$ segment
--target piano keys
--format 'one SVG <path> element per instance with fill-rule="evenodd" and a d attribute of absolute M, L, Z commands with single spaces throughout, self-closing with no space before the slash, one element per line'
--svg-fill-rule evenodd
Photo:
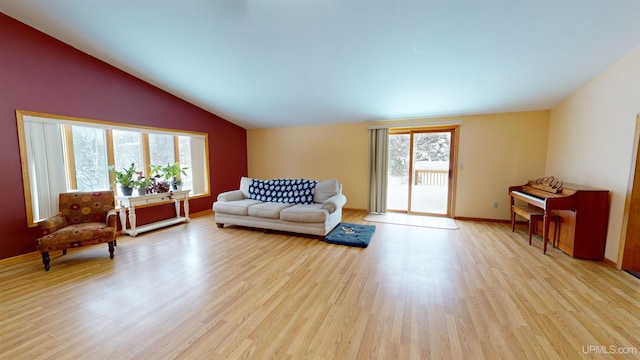
<path fill-rule="evenodd" d="M 540 208 L 544 208 L 545 204 L 544 200 L 535 196 L 529 195 L 526 193 L 515 190 L 511 192 L 511 195 L 514 199 L 518 199 L 523 201 L 527 203 L 528 204 L 533 205 Z"/>
<path fill-rule="evenodd" d="M 556 215 L 560 217 L 560 224 L 558 246 L 564 252 L 575 258 L 597 260 L 604 260 L 609 210 L 609 191 L 580 185 L 563 183 L 551 176 L 530 181 L 527 184 L 509 187 L 512 208 L 511 213 L 512 218 L 516 216 L 513 210 L 513 205 L 520 206 L 533 206 L 542 210 L 545 215 L 542 224 L 543 252 L 546 253 L 551 215 Z"/>

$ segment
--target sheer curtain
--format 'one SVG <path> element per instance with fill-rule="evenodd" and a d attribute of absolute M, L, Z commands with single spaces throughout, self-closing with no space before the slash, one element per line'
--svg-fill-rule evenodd
<path fill-rule="evenodd" d="M 208 177 L 209 175 L 208 170 L 209 168 L 207 163 L 206 152 L 207 147 L 206 142 L 206 137 L 193 135 L 190 137 L 191 159 L 191 168 L 192 194 L 200 194 L 209 192 L 208 185 L 209 184 Z"/>
<path fill-rule="evenodd" d="M 24 124 L 26 147 L 28 162 L 28 170 L 32 210 L 30 222 L 35 222 L 53 215 L 58 211 L 58 194 L 67 191 L 62 138 L 60 125 L 30 117 L 25 117 Z"/>
<path fill-rule="evenodd" d="M 385 213 L 387 205 L 387 183 L 388 135 L 389 131 L 388 128 L 373 128 L 369 130 L 369 188 L 368 211 L 371 213 Z"/>

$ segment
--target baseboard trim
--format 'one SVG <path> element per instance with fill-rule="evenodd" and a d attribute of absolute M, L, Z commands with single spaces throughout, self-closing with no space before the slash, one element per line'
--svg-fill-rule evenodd
<path fill-rule="evenodd" d="M 207 209 L 209 210 L 205 210 L 194 213 L 191 213 L 189 214 L 190 218 L 195 218 L 203 216 L 213 215 L 214 213 L 212 209 Z"/>
<path fill-rule="evenodd" d="M 485 218 L 469 217 L 462 217 L 454 216 L 453 218 L 454 220 L 471 221 L 492 222 L 502 223 L 506 223 L 510 224 L 512 220 L 496 219 Z M 516 224 L 525 224 L 528 222 L 524 221 L 516 221 Z"/>
<path fill-rule="evenodd" d="M 604 256 L 603 262 L 606 264 L 615 268 L 617 268 L 617 264 L 616 262 L 605 257 Z"/>

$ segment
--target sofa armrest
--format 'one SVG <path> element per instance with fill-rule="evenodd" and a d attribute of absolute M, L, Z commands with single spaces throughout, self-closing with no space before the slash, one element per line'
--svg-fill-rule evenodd
<path fill-rule="evenodd" d="M 346 202 L 346 196 L 342 194 L 338 194 L 329 198 L 322 203 L 323 209 L 325 209 L 330 213 L 334 213 L 337 209 L 342 208 L 342 207 Z"/>
<path fill-rule="evenodd" d="M 68 225 L 67 224 L 66 217 L 59 211 L 57 214 L 39 222 L 38 221 L 38 226 L 40 231 L 43 236 L 54 232 Z"/>
<path fill-rule="evenodd" d="M 217 198 L 217 201 L 221 201 L 225 202 L 230 201 L 235 201 L 244 199 L 244 195 L 242 191 L 240 190 L 234 190 L 225 192 L 219 194 Z"/>
<path fill-rule="evenodd" d="M 110 227 L 114 227 L 117 231 L 117 216 L 118 214 L 116 210 L 115 209 L 111 209 L 107 212 L 106 217 L 106 225 Z M 121 210 L 124 211 L 124 209 Z"/>

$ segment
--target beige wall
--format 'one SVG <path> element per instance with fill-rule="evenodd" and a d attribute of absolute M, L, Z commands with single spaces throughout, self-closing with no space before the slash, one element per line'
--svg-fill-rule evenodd
<path fill-rule="evenodd" d="M 546 166 L 547 172 L 555 174 L 564 181 L 607 189 L 610 191 L 611 203 L 605 258 L 615 262 L 618 255 L 625 198 L 630 176 L 636 118 L 640 110 L 640 45 L 551 110 L 549 139 Z"/>
<path fill-rule="evenodd" d="M 544 176 L 549 115 L 548 111 L 533 112 L 508 113 L 433 119 L 415 119 L 414 123 L 439 122 L 451 120 L 463 120 L 460 130 L 459 165 L 457 187 L 456 216 L 497 219 L 510 219 L 508 186 L 525 183 L 529 179 Z M 367 133 L 368 123 L 248 130 L 248 176 L 258 178 L 299 177 L 317 179 L 338 178 L 348 199 L 347 208 L 366 209 L 367 205 L 368 138 Z M 407 121 L 391 121 L 384 124 L 403 124 L 412 123 Z M 493 201 L 498 201 L 499 205 L 497 209 L 491 207 Z"/>
<path fill-rule="evenodd" d="M 544 172 L 549 121 L 549 111 L 539 111 L 535 112 L 525 112 L 481 115 L 464 117 L 461 129 L 458 161 L 459 167 L 456 208 L 456 216 L 493 219 L 510 219 L 510 197 L 508 193 L 508 186 L 525 184 L 529 180 L 549 175 Z M 498 209 L 491 208 L 494 201 L 498 201 Z"/>
<path fill-rule="evenodd" d="M 367 154 L 368 144 L 367 125 L 363 123 L 350 124 L 261 129 L 247 131 L 248 161 L 248 176 L 263 179 L 283 178 L 288 177 L 314 179 L 319 180 L 337 178 L 343 185 L 343 192 L 347 198 L 346 208 L 366 209 L 367 205 L 367 175 L 368 169 Z"/>

